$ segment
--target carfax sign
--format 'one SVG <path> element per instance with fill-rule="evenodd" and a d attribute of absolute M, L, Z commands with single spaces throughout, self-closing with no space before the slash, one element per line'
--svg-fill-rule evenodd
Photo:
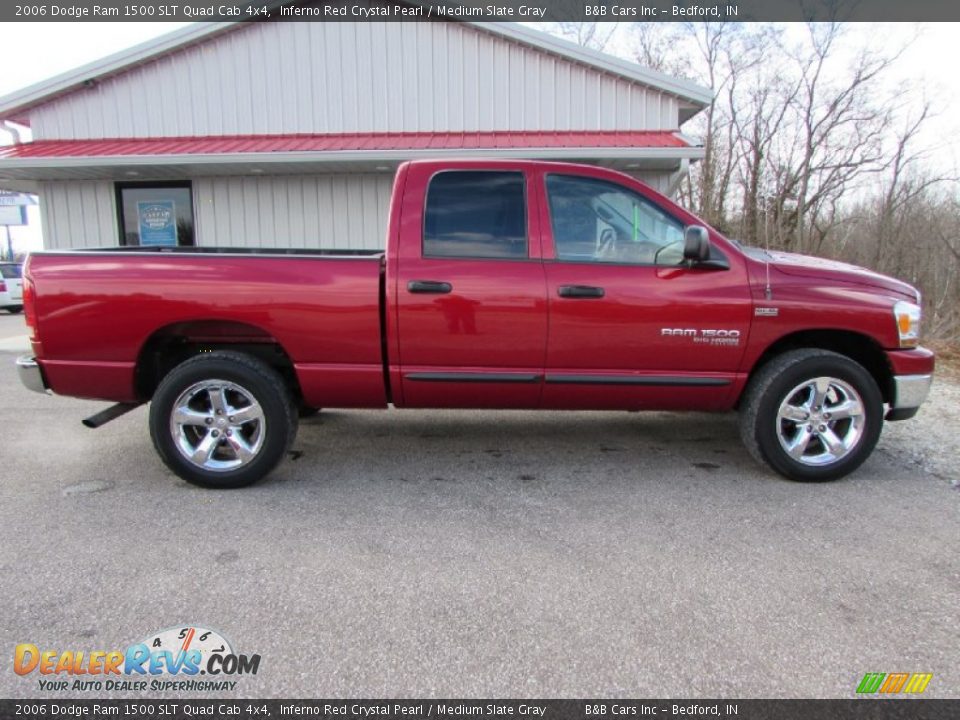
<path fill-rule="evenodd" d="M 177 246 L 177 234 L 175 202 L 169 201 L 146 201 L 137 203 L 140 241 L 140 245 L 159 246 Z"/>

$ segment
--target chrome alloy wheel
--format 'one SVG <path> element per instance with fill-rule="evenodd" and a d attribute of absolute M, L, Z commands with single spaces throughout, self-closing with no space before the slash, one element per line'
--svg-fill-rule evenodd
<path fill-rule="evenodd" d="M 193 465 L 210 471 L 229 471 L 245 466 L 255 459 L 262 447 L 265 438 L 266 424 L 263 410 L 251 393 L 241 386 L 225 380 L 209 379 L 191 385 L 177 398 L 170 416 L 169 429 L 177 449 Z"/>
<path fill-rule="evenodd" d="M 862 437 L 866 419 L 863 401 L 855 389 L 845 381 L 830 377 L 818 377 L 799 384 L 788 393 L 779 408 L 776 419 L 778 439 L 782 447 L 792 459 L 805 465 L 814 466 L 828 465 L 841 460 L 850 454 Z"/>

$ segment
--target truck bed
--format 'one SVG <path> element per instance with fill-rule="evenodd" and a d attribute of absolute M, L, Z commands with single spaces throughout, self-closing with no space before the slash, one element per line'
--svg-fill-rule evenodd
<path fill-rule="evenodd" d="M 305 400 L 347 407 L 381 406 L 387 403 L 383 377 L 380 304 L 383 252 L 361 250 L 130 247 L 34 253 L 29 268 L 37 299 L 37 324 L 42 342 L 33 348 L 51 388 L 59 394 L 124 402 L 139 400 L 134 369 L 145 348 L 165 334 L 187 334 L 194 342 L 276 343 L 289 358 L 297 372 Z"/>

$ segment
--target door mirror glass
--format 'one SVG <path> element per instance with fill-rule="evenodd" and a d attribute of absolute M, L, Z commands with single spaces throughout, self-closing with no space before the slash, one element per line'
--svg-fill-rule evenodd
<path fill-rule="evenodd" d="M 683 256 L 684 260 L 694 263 L 704 262 L 710 259 L 710 251 L 709 234 L 705 227 L 698 225 L 691 225 L 685 228 L 684 237 L 684 249 Z"/>

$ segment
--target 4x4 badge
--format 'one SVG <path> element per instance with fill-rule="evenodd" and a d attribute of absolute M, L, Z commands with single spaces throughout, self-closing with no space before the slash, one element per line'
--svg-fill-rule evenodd
<path fill-rule="evenodd" d="M 779 308 L 773 307 L 761 307 L 759 306 L 755 308 L 755 316 L 762 317 L 774 317 L 778 316 L 779 312 Z"/>

